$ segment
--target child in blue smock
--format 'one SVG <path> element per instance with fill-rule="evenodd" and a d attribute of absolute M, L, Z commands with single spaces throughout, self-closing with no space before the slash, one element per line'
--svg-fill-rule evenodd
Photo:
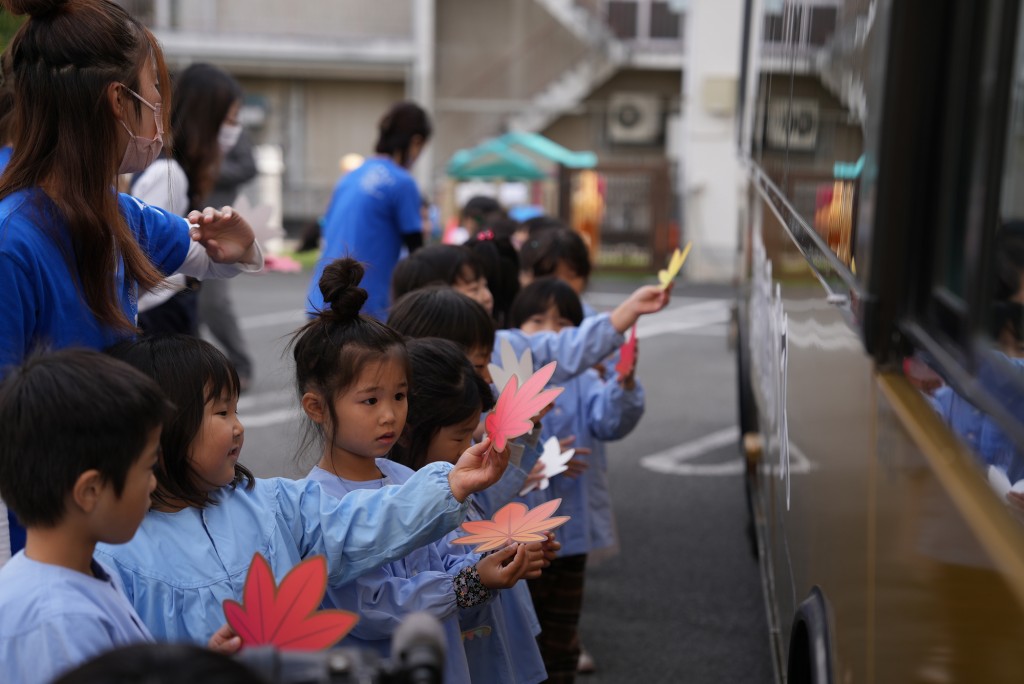
<path fill-rule="evenodd" d="M 561 498 L 559 514 L 572 516 L 570 520 L 559 532 L 564 554 L 552 566 L 551 571 L 531 585 L 542 628 L 541 646 L 547 665 L 569 674 L 576 670 L 579 658 L 578 619 L 582 605 L 583 583 L 587 553 L 616 545 L 603 441 L 622 439 L 636 426 L 644 411 L 644 393 L 631 370 L 620 378 L 611 371 L 607 381 L 592 369 L 562 384 L 564 391 L 556 400 L 554 409 L 544 417 L 543 437 L 575 438 L 574 446 L 585 456 L 574 460 L 579 466 L 553 478 L 546 494 L 549 499 Z M 510 322 L 527 334 L 557 332 L 567 327 L 579 325 L 583 320 L 583 310 L 579 298 L 569 284 L 556 278 L 539 278 L 520 291 L 510 311 Z"/>
<path fill-rule="evenodd" d="M 123 578 L 126 592 L 148 628 L 162 639 L 195 642 L 221 618 L 223 599 L 241 599 L 246 575 L 255 551 L 265 555 L 278 581 L 304 557 L 326 555 L 329 587 L 341 586 L 442 536 L 462 522 L 469 494 L 496 482 L 507 464 L 507 455 L 491 453 L 485 460 L 486 443 L 469 450 L 455 467 L 435 466 L 416 474 L 404 486 L 352 493 L 340 500 L 322 491 L 318 482 L 255 478 L 238 463 L 244 430 L 237 417 L 238 377 L 229 361 L 213 346 L 194 338 L 171 336 L 126 343 L 113 352 L 157 379 L 179 411 L 164 433 L 153 508 L 130 545 L 104 546 L 98 551 Z M 339 350 L 325 316 L 311 321 L 304 330 L 318 333 L 299 337 L 295 347 L 296 360 L 312 359 L 311 366 L 297 368 L 300 381 Z M 349 290 L 349 283 L 340 286 L 331 266 L 322 278 L 326 299 L 337 312 L 360 306 L 366 295 L 340 302 L 334 295 Z M 387 442 L 386 430 L 372 440 Z M 361 325 L 379 324 L 360 317 Z M 335 412 L 335 405 L 327 405 L 324 412 Z M 315 346 L 310 356 L 305 341 Z"/>
<path fill-rule="evenodd" d="M 402 438 L 409 409 L 410 375 L 421 384 L 429 381 L 410 373 L 410 355 L 401 336 L 377 321 L 358 317 L 358 306 L 346 306 L 363 291 L 357 288 L 359 265 L 350 261 L 333 264 L 324 274 L 337 279 L 330 309 L 317 315 L 321 327 L 308 327 L 296 340 L 294 348 L 302 405 L 320 441 L 321 459 L 308 478 L 319 483 L 325 492 L 340 498 L 351 492 L 404 484 L 414 472 L 385 458 L 395 443 Z M 445 681 L 453 684 L 471 681 L 462 646 L 457 611 L 488 601 L 492 590 L 513 586 L 530 569 L 527 546 L 511 547 L 482 559 L 455 558 L 458 570 L 451 573 L 432 543 L 346 584 L 328 589 L 325 604 L 357 613 L 361 618 L 343 643 L 372 648 L 385 657 L 390 653 L 391 636 L 399 624 L 410 612 L 425 611 L 440 619 L 448 636 Z M 475 404 L 474 419 L 479 417 L 481 400 L 478 385 L 473 385 Z M 321 340 L 330 339 L 335 350 L 324 359 Z M 538 544 L 533 554 L 536 565 L 544 561 Z M 465 357 L 454 343 L 454 357 L 466 365 Z M 489 396 L 489 388 L 468 369 L 470 375 Z M 458 406 L 448 403 L 446 409 L 458 411 Z"/>
<path fill-rule="evenodd" d="M 396 302 L 389 313 L 388 325 L 408 338 L 439 337 L 451 340 L 462 346 L 477 374 L 488 382 L 493 382 L 487 366 L 491 362 L 501 364 L 500 351 L 494 347 L 496 340 L 507 340 L 518 356 L 531 349 L 535 370 L 552 361 L 558 361 L 551 383 L 558 386 L 599 363 L 625 343 L 623 335 L 642 315 L 660 311 L 669 302 L 669 293 L 657 287 L 647 286 L 639 288 L 610 313 L 597 314 L 582 321 L 579 327 L 564 328 L 557 333 L 549 332 L 529 335 L 518 329 L 495 330 L 493 321 L 484 309 L 471 299 L 449 288 L 434 286 L 408 292 Z M 536 448 L 528 445 L 521 461 L 511 465 L 497 485 L 475 497 L 476 502 L 487 501 L 487 511 L 493 512 L 515 497 L 526 482 L 538 455 Z"/>
<path fill-rule="evenodd" d="M 12 369 L 0 391 L 0 493 L 27 528 L 27 545 L 0 570 L 0 681 L 24 684 L 43 684 L 99 654 L 121 646 L 154 640 L 125 595 L 119 577 L 94 557 L 96 543 L 120 544 L 131 540 L 150 505 L 162 423 L 172 410 L 156 383 L 130 366 L 94 351 L 78 349 L 31 357 L 22 366 Z M 230 652 L 241 645 L 228 629 L 213 627 L 202 640 L 216 632 L 208 645 Z"/>
<path fill-rule="evenodd" d="M 422 338 L 408 342 L 414 379 L 409 400 L 409 416 L 403 436 L 389 457 L 416 470 L 436 462 L 450 462 L 471 442 L 482 412 L 494 405 L 490 387 L 476 374 L 459 346 L 451 341 L 435 338 Z M 527 588 L 523 582 L 514 581 L 506 584 L 494 601 L 462 606 L 458 613 L 460 649 L 468 660 L 472 681 L 504 684 L 541 682 L 547 678 L 536 642 L 539 627 L 532 609 Z M 509 550 L 486 556 L 481 560 L 464 545 L 453 544 L 450 540 L 463 535 L 456 530 L 434 550 L 450 566 L 473 562 L 483 564 Z M 530 544 L 539 552 L 526 577 L 537 578 L 559 547 L 552 537 L 544 544 Z M 490 518 L 476 503 L 476 494 L 468 517 L 476 520 Z"/>

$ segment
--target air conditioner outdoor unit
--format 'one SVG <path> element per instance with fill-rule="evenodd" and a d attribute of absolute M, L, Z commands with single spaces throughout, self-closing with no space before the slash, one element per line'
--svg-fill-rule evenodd
<path fill-rule="evenodd" d="M 772 101 L 769 107 L 766 131 L 767 142 L 770 147 L 784 149 L 788 148 L 793 151 L 815 151 L 819 126 L 819 103 L 816 99 L 804 98 L 793 98 L 792 100 L 780 99 Z"/>
<path fill-rule="evenodd" d="M 662 101 L 659 95 L 640 93 L 617 93 L 610 96 L 607 123 L 609 141 L 614 144 L 654 145 L 659 142 L 664 132 L 664 119 L 662 111 Z"/>

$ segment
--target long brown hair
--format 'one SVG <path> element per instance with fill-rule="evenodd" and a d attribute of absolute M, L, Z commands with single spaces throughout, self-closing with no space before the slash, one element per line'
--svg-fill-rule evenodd
<path fill-rule="evenodd" d="M 43 186 L 67 228 L 73 254 L 66 254 L 87 305 L 100 322 L 122 332 L 135 329 L 122 310 L 112 275 L 118 271 L 118 260 L 123 261 L 125 279 L 146 288 L 156 285 L 162 277 L 137 242 L 119 209 L 114 185 L 120 161 L 118 124 L 106 93 L 110 84 L 117 81 L 138 92 L 140 72 L 149 57 L 155 61 L 163 103 L 170 103 L 167 69 L 159 46 L 151 32 L 119 6 L 108 0 L 2 0 L 5 7 L 14 14 L 30 14 L 30 19 L 18 30 L 9 47 L 14 84 L 13 155 L 0 181 L 0 199 L 27 188 Z M 40 229 L 48 232 L 58 245 L 64 245 L 60 220 L 46 221 L 41 211 Z M 140 117 L 141 102 L 129 97 Z M 164 105 L 165 130 L 170 115 Z"/>
<path fill-rule="evenodd" d="M 191 65 L 177 76 L 174 85 L 172 127 L 175 143 L 174 156 L 185 172 L 189 182 L 188 197 L 191 209 L 203 209 L 205 200 L 214 186 L 222 155 L 219 148 L 218 135 L 230 109 L 235 102 L 241 101 L 243 94 L 241 87 L 234 78 L 216 66 L 201 63 Z"/>

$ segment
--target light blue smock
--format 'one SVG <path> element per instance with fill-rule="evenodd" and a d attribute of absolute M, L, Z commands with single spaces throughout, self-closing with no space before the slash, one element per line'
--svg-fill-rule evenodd
<path fill-rule="evenodd" d="M 507 339 L 518 356 L 527 348 L 531 349 L 535 370 L 552 361 L 557 361 L 557 366 L 551 380 L 552 385 L 560 386 L 568 380 L 596 365 L 618 350 L 625 341 L 624 336 L 616 330 L 611 323 L 609 314 L 604 313 L 585 318 L 579 327 L 566 328 L 557 333 L 541 332 L 529 335 L 518 329 L 504 329 L 496 331 L 496 340 L 492 355 L 492 362 L 501 366 L 500 349 L 502 340 Z"/>
<path fill-rule="evenodd" d="M 458 611 L 464 648 L 473 682 L 492 684 L 534 684 L 547 680 L 547 675 L 536 640 L 540 628 L 526 581 L 521 579 L 514 587 L 496 592 L 496 600 Z M 465 533 L 457 529 L 437 544 L 443 558 L 456 558 L 461 554 L 471 554 L 472 547 L 451 542 Z M 488 518 L 476 503 L 477 493 L 467 515 L 467 520 L 479 520 Z"/>
<path fill-rule="evenodd" d="M 93 560 L 92 576 L 64 567 L 31 560 L 21 551 L 9 560 L 0 571 L 0 682 L 23 684 L 46 684 L 55 678 L 105 652 L 119 647 L 153 640 L 121 589 L 118 577 Z"/>
<path fill-rule="evenodd" d="M 476 556 L 460 556 L 464 563 L 450 573 L 446 568 L 435 544 L 428 544 L 411 552 L 403 558 L 391 562 L 344 585 L 329 588 L 324 603 L 325 607 L 346 610 L 359 615 L 359 622 L 339 645 L 373 650 L 382 657 L 390 657 L 392 636 L 404 618 L 412 612 L 423 611 L 438 619 L 443 627 L 447 643 L 444 681 L 448 684 L 468 684 L 471 680 L 461 637 L 453 575 L 466 565 L 476 564 Z M 366 481 L 355 481 L 341 478 L 319 467 L 314 467 L 307 477 L 318 484 L 331 496 L 341 498 L 354 491 L 377 490 L 406 482 L 415 472 L 401 464 L 382 458 L 375 460 L 384 478 Z"/>
<path fill-rule="evenodd" d="M 603 442 L 620 439 L 625 436 L 636 426 L 644 411 L 644 391 L 638 381 L 633 391 L 624 391 L 613 372 L 608 380 L 602 380 L 596 371 L 589 370 L 561 385 L 565 390 L 555 401 L 555 407 L 543 419 L 543 441 L 553 436 L 560 438 L 575 436 L 574 448 L 589 448 L 592 453 L 576 457 L 588 462 L 588 467 L 577 479 L 558 474 L 550 480 L 550 486 L 540 494 L 546 500 L 563 499 L 555 515 L 569 515 L 572 519 L 555 531 L 562 546 L 560 556 L 576 555 L 614 546 L 616 542 L 613 511 L 607 476 L 607 458 Z M 530 505 L 538 505 L 538 496 L 528 497 Z"/>
<path fill-rule="evenodd" d="M 318 483 L 281 478 L 256 479 L 254 489 L 224 487 L 217 493 L 217 503 L 204 509 L 188 508 L 172 513 L 150 511 L 132 541 L 122 545 L 98 545 L 97 556 L 121 576 L 126 594 L 152 634 L 159 640 L 204 644 L 225 621 L 222 604 L 226 598 L 242 602 L 245 579 L 255 553 L 261 553 L 269 563 L 278 582 L 302 559 L 324 554 L 328 565 L 328 586 L 337 587 L 439 538 L 459 525 L 469 504 L 456 502 L 447 480 L 451 464 L 430 464 L 416 473 L 406 484 L 375 491 L 358 491 L 339 499 L 325 494 Z"/>

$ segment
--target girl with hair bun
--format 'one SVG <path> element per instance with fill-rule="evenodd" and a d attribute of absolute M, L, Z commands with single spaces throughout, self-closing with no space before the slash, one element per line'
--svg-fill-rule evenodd
<path fill-rule="evenodd" d="M 507 465 L 507 453 L 494 453 L 487 441 L 466 450 L 456 464 L 433 464 L 411 476 L 404 485 L 334 496 L 315 481 L 255 477 L 239 463 L 245 432 L 237 412 L 239 381 L 231 362 L 211 344 L 192 336 L 147 337 L 117 346 L 112 353 L 155 379 L 178 410 L 162 431 L 154 506 L 129 544 L 100 546 L 96 554 L 120 576 L 130 601 L 154 637 L 165 641 L 201 643 L 218 628 L 224 599 L 241 600 L 244 582 L 255 552 L 264 555 L 278 581 L 303 558 L 326 556 L 329 592 L 443 537 L 460 523 L 468 510 L 468 496 L 498 481 Z M 358 315 L 366 293 L 357 287 L 362 267 L 348 260 L 328 268 L 323 280 L 324 295 L 334 306 L 297 333 L 294 344 L 303 407 L 324 440 L 322 464 L 341 463 L 344 456 L 356 448 L 385 456 L 404 424 L 406 350 L 401 338 L 377 321 Z M 525 549 L 503 572 L 515 574 L 527 560 Z"/>
<path fill-rule="evenodd" d="M 13 84 L 12 156 L 0 180 L 0 289 L 4 294 L 4 306 L 0 308 L 0 378 L 36 348 L 79 346 L 100 349 L 135 335 L 138 291 L 156 286 L 164 275 L 178 272 L 198 278 L 229 277 L 242 270 L 259 270 L 264 262 L 250 225 L 230 209 L 194 211 L 186 219 L 114 191 L 118 174 L 141 171 L 158 156 L 169 120 L 169 83 L 161 49 L 151 32 L 120 6 L 108 0 L 3 0 L 2 6 L 11 13 L 31 15 L 7 47 Z M 0 563 L 7 557 L 6 540 L 0 540 Z"/>
<path fill-rule="evenodd" d="M 403 353 L 368 359 L 357 379 L 336 397 L 329 442 L 330 446 L 307 478 L 320 484 L 325 492 L 339 498 L 358 490 L 387 488 L 405 483 L 415 474 L 394 451 L 407 455 L 412 451 L 426 457 L 430 446 L 442 441 L 444 446 L 432 450 L 444 454 L 432 460 L 455 463 L 471 443 L 470 437 L 485 401 L 491 406 L 490 387 L 476 376 L 459 346 L 446 340 L 414 340 Z M 341 645 L 368 648 L 385 657 L 390 656 L 391 636 L 403 619 L 413 612 L 426 611 L 441 622 L 447 642 L 444 682 L 466 684 L 477 679 L 471 677 L 472 661 L 467 662 L 469 648 L 464 648 L 460 620 L 465 612 L 493 602 L 496 590 L 514 588 L 529 570 L 536 577 L 545 561 L 540 545 L 514 545 L 483 557 L 463 552 L 442 552 L 437 544 L 428 544 L 400 559 L 345 585 L 328 590 L 324 605 L 357 613 L 362 617 Z M 373 406 L 365 406 L 361 386 L 378 385 L 385 390 Z M 380 428 L 398 437 L 392 445 L 376 447 L 369 439 Z M 415 371 L 407 393 L 403 382 L 410 360 Z M 433 400 L 427 405 L 414 399 L 425 394 Z M 346 342 L 352 347 L 360 343 L 353 335 Z M 392 376 L 399 384 L 389 389 Z M 493 663 L 477 663 L 485 669 Z M 440 383 L 447 389 L 436 391 Z M 426 460 L 412 466 L 418 469 Z"/>
<path fill-rule="evenodd" d="M 307 311 L 312 317 L 326 305 L 319 288 L 320 278 L 327 265 L 340 256 L 349 256 L 367 264 L 366 277 L 361 284 L 368 294 L 365 314 L 384 320 L 387 312 L 391 277 L 404 243 L 411 254 L 423 244 L 422 223 L 420 215 L 421 195 L 409 171 L 430 138 L 432 127 L 425 111 L 413 102 L 399 102 L 380 120 L 376 156 L 367 159 L 359 168 L 346 174 L 336 186 L 323 220 L 323 251 L 309 286 L 307 296 Z"/>

